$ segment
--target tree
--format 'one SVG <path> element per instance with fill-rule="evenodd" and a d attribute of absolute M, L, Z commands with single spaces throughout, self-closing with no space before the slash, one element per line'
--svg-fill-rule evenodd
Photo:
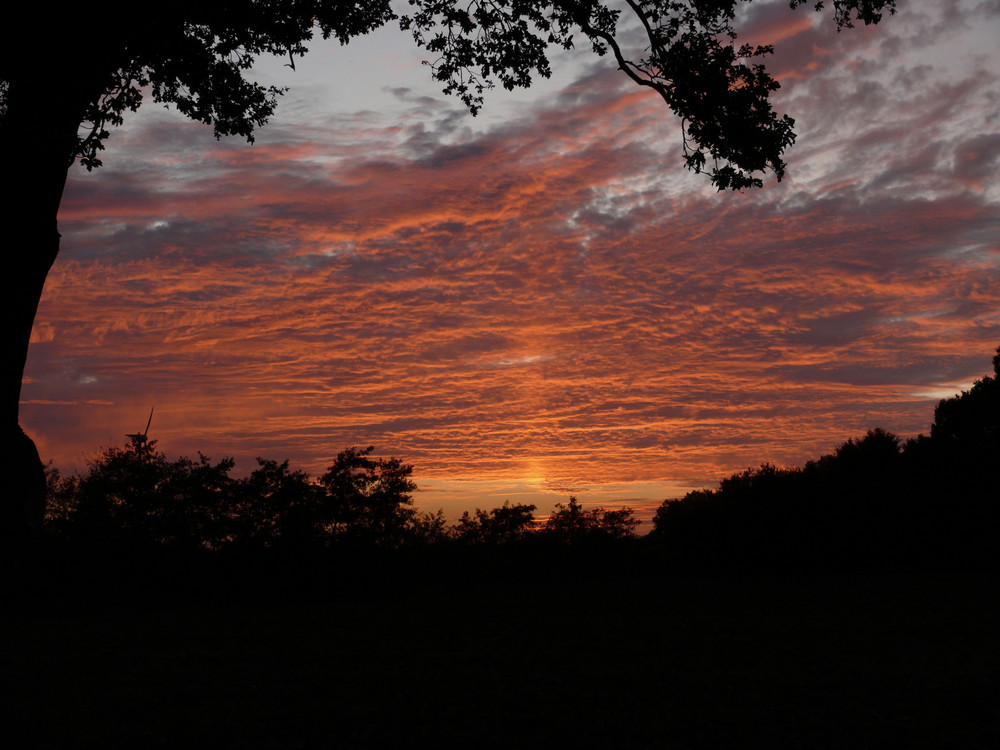
<path fill-rule="evenodd" d="M 0 136 L 12 185 L 0 207 L 8 239 L 0 281 L 0 302 L 5 328 L 0 359 L 0 472 L 8 483 L 8 496 L 0 513 L 0 533 L 21 537 L 42 518 L 45 476 L 33 443 L 18 426 L 18 403 L 32 325 L 47 275 L 59 250 L 57 215 L 69 167 L 77 162 L 89 170 L 99 167 L 110 127 L 122 124 L 124 113 L 138 109 L 144 97 L 175 106 L 184 115 L 212 126 L 217 137 L 237 135 L 252 141 L 254 131 L 271 116 L 281 91 L 246 80 L 245 74 L 259 55 L 302 56 L 316 30 L 343 43 L 396 19 L 390 0 L 188 0 L 141 4 L 111 0 L 98 13 L 89 6 L 73 6 L 56 14 L 23 2 L 6 9 L 0 47 Z M 549 76 L 549 46 L 572 47 L 579 32 L 599 56 L 608 53 L 634 82 L 655 91 L 682 120 L 686 167 L 707 174 L 719 189 L 739 189 L 761 185 L 761 175 L 770 170 L 780 179 L 786 167 L 781 155 L 794 139 L 792 119 L 773 112 L 768 97 L 779 86 L 758 61 L 773 50 L 768 46 L 739 45 L 733 26 L 736 12 L 747 0 L 625 0 L 627 11 L 615 9 L 602 0 L 409 0 L 412 12 L 397 19 L 434 56 L 432 75 L 476 112 L 482 104 L 482 93 L 497 82 L 509 89 L 530 84 L 534 75 Z M 894 0 L 832 0 L 837 28 L 879 22 L 883 11 L 894 12 Z M 622 11 L 633 16 L 645 34 L 646 52 L 634 60 L 621 45 L 618 24 Z M 39 34 L 26 50 L 26 35 Z M 788 0 L 793 9 L 805 0 Z"/>
<path fill-rule="evenodd" d="M 442 508 L 434 513 L 428 511 L 422 512 L 412 518 L 407 533 L 407 544 L 425 547 L 431 545 L 441 544 L 447 541 L 449 537 L 448 529 Z"/>
<path fill-rule="evenodd" d="M 79 477 L 74 475 L 64 477 L 59 470 L 50 463 L 45 468 L 45 473 L 47 485 L 47 501 L 45 509 L 45 522 L 46 532 L 58 536 L 63 536 L 67 534 L 72 524 L 77 509 Z"/>
<path fill-rule="evenodd" d="M 136 441 L 127 447 L 111 447 L 89 462 L 88 473 L 67 488 L 75 492 L 69 520 L 75 533 L 92 541 L 120 543 L 143 546 L 160 545 L 183 549 L 219 548 L 229 534 L 228 523 L 234 480 L 228 475 L 234 466 L 233 458 L 225 458 L 214 464 L 200 452 L 197 461 L 183 457 L 171 462 L 155 448 L 156 440 L 145 443 L 143 452 L 136 452 Z"/>
<path fill-rule="evenodd" d="M 566 542 L 606 539 L 621 539 L 633 537 L 640 522 L 634 518 L 634 512 L 628 507 L 615 510 L 609 510 L 602 507 L 588 509 L 584 509 L 575 496 L 570 496 L 568 504 L 556 503 L 553 512 L 546 521 L 544 529 L 547 534 Z"/>
<path fill-rule="evenodd" d="M 1000 446 L 1000 346 L 992 360 L 994 376 L 987 375 L 976 380 L 971 388 L 952 398 L 941 400 L 935 409 L 935 420 L 931 430 L 932 438 L 944 444 L 962 443 L 965 451 L 976 450 L 990 453 L 995 457 Z"/>
<path fill-rule="evenodd" d="M 453 529 L 453 535 L 456 540 L 470 544 L 486 544 L 495 545 L 511 543 L 523 539 L 534 527 L 534 513 L 536 506 L 532 504 L 511 504 L 509 500 L 504 502 L 503 506 L 486 511 L 475 509 L 474 516 L 465 511 Z"/>
<path fill-rule="evenodd" d="M 651 539 L 662 543 L 677 560 L 734 567 L 749 564 L 850 566 L 878 564 L 939 566 L 973 562 L 995 564 L 996 530 L 1000 524 L 995 467 L 1000 464 L 1000 347 L 993 361 L 995 375 L 976 380 L 971 389 L 938 404 L 930 438 L 920 435 L 901 446 L 899 436 L 881 428 L 869 429 L 863 437 L 849 439 L 831 452 L 798 468 L 784 469 L 768 464 L 723 478 L 717 489 L 691 491 L 682 500 L 665 500 L 655 514 Z"/>
<path fill-rule="evenodd" d="M 329 469 L 319 480 L 325 491 L 317 522 L 335 540 L 391 547 L 397 546 L 403 541 L 417 513 L 412 506 L 412 493 L 417 487 L 411 479 L 412 466 L 402 464 L 399 458 L 369 458 L 374 446 L 361 450 L 351 448 L 341 452 Z"/>
<path fill-rule="evenodd" d="M 935 410 L 930 439 L 919 438 L 907 444 L 905 452 L 915 478 L 914 494 L 920 497 L 939 534 L 950 533 L 953 539 L 952 548 L 961 547 L 964 556 L 979 556 L 981 560 L 995 559 L 996 529 L 1000 527 L 1000 505 L 995 501 L 998 496 L 996 467 L 1000 464 L 1000 346 L 992 360 L 993 374 L 975 380 L 971 388 L 951 398 L 940 401 Z M 948 498 L 947 515 L 939 512 L 941 498 Z"/>
<path fill-rule="evenodd" d="M 240 482 L 231 510 L 229 534 L 233 543 L 247 547 L 292 546 L 315 540 L 317 533 L 315 526 L 322 495 L 322 489 L 312 482 L 306 472 L 289 469 L 289 461 L 278 462 L 257 457 L 258 468 Z"/>

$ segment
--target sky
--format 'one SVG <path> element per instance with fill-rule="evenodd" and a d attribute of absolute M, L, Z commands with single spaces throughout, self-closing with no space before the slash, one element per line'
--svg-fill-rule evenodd
<path fill-rule="evenodd" d="M 586 49 L 554 55 L 555 76 L 525 92 L 492 92 L 480 117 L 440 92 L 407 35 L 392 27 L 346 46 L 317 42 L 293 72 L 279 60 L 262 60 L 254 74 L 263 82 L 291 87 L 254 143 L 214 139 L 209 129 L 149 101 L 111 136 L 100 170 L 72 169 L 59 217 L 63 243 L 37 315 L 22 394 L 21 421 L 44 457 L 66 473 L 86 470 L 87 461 L 144 427 L 154 406 L 150 436 L 168 456 L 234 456 L 237 475 L 253 470 L 259 455 L 319 474 L 349 445 L 413 464 L 417 506 L 456 518 L 464 510 L 533 502 L 542 514 L 574 494 L 586 505 L 631 506 L 647 520 L 659 503 L 761 463 L 797 466 L 878 425 L 907 438 L 929 430 L 935 404 L 987 374 L 1000 338 L 1000 7 L 996 0 L 900 0 L 895 17 L 837 34 L 831 17 L 773 2 L 755 2 L 740 20 L 747 39 L 777 46 L 767 66 L 782 84 L 774 106 L 795 118 L 798 141 L 787 153 L 787 177 L 746 193 L 721 193 L 682 166 L 680 124 L 662 102 Z"/>

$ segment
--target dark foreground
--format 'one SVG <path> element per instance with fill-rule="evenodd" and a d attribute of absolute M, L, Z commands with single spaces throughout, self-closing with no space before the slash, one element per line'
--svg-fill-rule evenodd
<path fill-rule="evenodd" d="M 7 716 L 3 733 L 19 747 L 135 746 L 302 747 L 326 746 L 629 747 L 787 746 L 801 748 L 996 747 L 999 661 L 996 580 L 992 575 L 961 572 L 669 573 L 650 555 L 634 551 L 599 561 L 572 557 L 377 559 L 356 555 L 310 567 L 311 573 L 258 561 L 190 562 L 173 571 L 172 560 L 87 563 L 69 559 L 21 573 L 3 614 L 0 653 Z M 49 579 L 45 595 L 31 595 L 32 575 Z"/>

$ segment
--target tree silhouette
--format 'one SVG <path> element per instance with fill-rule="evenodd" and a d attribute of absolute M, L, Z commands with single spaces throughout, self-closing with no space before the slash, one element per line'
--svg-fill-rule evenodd
<path fill-rule="evenodd" d="M 411 520 L 407 534 L 407 542 L 418 546 L 439 545 L 445 543 L 449 538 L 449 532 L 443 510 L 439 509 L 436 513 L 426 512 L 418 513 Z"/>
<path fill-rule="evenodd" d="M 395 547 L 402 543 L 407 535 L 408 528 L 416 515 L 411 494 L 417 487 L 411 479 L 412 466 L 405 465 L 397 458 L 369 458 L 374 446 L 361 450 L 351 448 L 341 452 L 329 469 L 320 479 L 320 484 L 325 491 L 318 513 L 317 523 L 335 540 L 343 542 L 373 544 L 385 547 Z"/>
<path fill-rule="evenodd" d="M 80 478 L 74 475 L 63 476 L 59 469 L 53 466 L 50 462 L 45 468 L 45 472 L 48 500 L 45 507 L 45 523 L 46 531 L 60 537 L 70 535 L 78 502 L 78 490 Z"/>
<path fill-rule="evenodd" d="M 250 139 L 273 113 L 280 90 L 250 81 L 244 75 L 261 54 L 276 54 L 293 60 L 306 52 L 315 30 L 344 42 L 383 25 L 395 17 L 389 0 L 236 0 L 134 4 L 115 0 L 102 4 L 99 22 L 89 6 L 68 6 L 53 14 L 49 8 L 20 2 L 6 9 L 0 55 L 0 139 L 6 146 L 7 171 L 19 181 L 0 206 L 2 224 L 18 246 L 5 253 L 0 283 L 0 307 L 5 325 L 0 362 L 0 475 L 10 478 L 0 533 L 22 537 L 41 517 L 45 479 L 34 444 L 18 427 L 19 398 L 32 325 L 45 280 L 59 250 L 57 215 L 69 167 L 77 161 L 87 169 L 99 167 L 110 127 L 122 124 L 124 113 L 138 109 L 147 90 L 154 101 L 174 105 L 181 114 L 212 126 L 217 137 L 235 135 Z M 398 20 L 434 56 L 432 75 L 476 112 L 481 105 L 483 91 L 498 82 L 506 88 L 530 85 L 533 76 L 549 76 L 548 46 L 572 47 L 575 33 L 582 33 L 597 54 L 611 53 L 617 64 L 635 83 L 653 90 L 682 118 L 686 167 L 708 174 L 720 190 L 761 185 L 760 175 L 770 169 L 780 180 L 785 168 L 782 155 L 794 139 L 791 118 L 773 113 L 768 97 L 779 86 L 758 61 L 773 48 L 738 44 L 733 24 L 737 8 L 750 0 L 627 0 L 628 9 L 645 33 L 645 53 L 633 60 L 619 43 L 618 11 L 600 0 L 495 0 L 409 0 L 413 13 Z M 880 21 L 882 10 L 894 11 L 894 0 L 833 0 L 837 28 Z M 37 28 L 39 41 L 26 51 L 24 34 Z M 793 9 L 805 0 L 788 0 Z"/>
<path fill-rule="evenodd" d="M 995 449 L 1000 443 L 1000 346 L 992 360 L 994 376 L 987 375 L 975 381 L 971 389 L 953 398 L 941 400 L 935 410 L 935 420 L 931 430 L 932 439 L 948 443 L 964 442 L 969 448 L 973 445 Z"/>
<path fill-rule="evenodd" d="M 240 483 L 230 512 L 229 535 L 232 541 L 241 546 L 256 548 L 300 545 L 317 541 L 319 535 L 316 526 L 323 490 L 311 481 L 307 472 L 289 469 L 288 459 L 282 462 L 257 457 L 258 468 L 253 471 Z"/>
<path fill-rule="evenodd" d="M 938 403 L 934 413 L 935 418 L 929 440 L 922 437 L 907 444 L 905 454 L 912 478 L 912 493 L 922 506 L 941 549 L 940 554 L 981 559 L 995 559 L 995 533 L 1000 524 L 996 468 L 1000 463 L 1000 346 L 992 360 L 994 374 L 976 380 L 970 389 Z M 947 499 L 947 512 L 942 512 L 942 499 Z"/>
<path fill-rule="evenodd" d="M 200 453 L 197 461 L 185 457 L 170 462 L 163 453 L 156 450 L 156 441 L 148 441 L 142 453 L 136 453 L 133 446 L 107 448 L 89 463 L 89 471 L 76 482 L 72 524 L 77 535 L 99 544 L 159 545 L 183 549 L 217 548 L 224 543 L 228 535 L 229 506 L 235 482 L 229 475 L 234 465 L 233 458 L 224 458 L 216 464 Z"/>
<path fill-rule="evenodd" d="M 197 461 L 184 457 L 171 461 L 156 447 L 156 441 L 148 441 L 138 453 L 133 442 L 105 449 L 89 463 L 83 476 L 64 477 L 53 467 L 46 468 L 46 478 L 53 501 L 49 509 L 52 535 L 76 544 L 168 548 L 184 550 L 232 550 L 251 553 L 269 549 L 296 554 L 337 545 L 396 548 L 404 544 L 428 545 L 448 539 L 443 512 L 418 514 L 412 506 L 412 468 L 396 458 L 371 458 L 372 448 L 342 450 L 326 473 L 316 482 L 306 472 L 289 469 L 289 463 L 257 458 L 258 467 L 242 480 L 230 477 L 235 461 L 227 457 L 216 463 L 199 453 Z"/>
<path fill-rule="evenodd" d="M 553 512 L 546 521 L 544 529 L 548 535 L 566 542 L 578 542 L 582 540 L 621 539 L 634 536 L 636 527 L 641 523 L 634 518 L 633 512 L 629 507 L 613 510 L 598 508 L 584 509 L 575 496 L 570 496 L 568 504 L 557 503 Z"/>
<path fill-rule="evenodd" d="M 455 539 L 464 543 L 497 545 L 512 543 L 522 539 L 533 529 L 535 504 L 511 504 L 509 500 L 504 502 L 503 506 L 485 511 L 476 508 L 473 515 L 466 510 L 452 531 Z"/>
<path fill-rule="evenodd" d="M 868 431 L 862 438 L 847 440 L 832 453 L 790 470 L 767 464 L 722 479 L 717 489 L 693 491 L 681 499 L 665 501 L 656 512 L 652 536 L 679 558 L 704 564 L 732 566 L 749 564 L 851 566 L 862 565 L 945 566 L 959 563 L 995 561 L 995 531 L 1000 525 L 1000 506 L 997 502 L 996 468 L 1000 463 L 1000 347 L 993 359 L 994 375 L 978 379 L 969 390 L 937 404 L 930 437 L 919 436 L 901 445 L 899 436 L 878 427 Z"/>

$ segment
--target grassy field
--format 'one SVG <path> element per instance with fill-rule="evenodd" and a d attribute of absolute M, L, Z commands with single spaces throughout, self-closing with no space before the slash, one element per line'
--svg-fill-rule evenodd
<path fill-rule="evenodd" d="M 98 582 L 69 568 L 38 596 L 17 595 L 4 615 L 0 657 L 7 701 L 4 733 L 20 747 L 137 746 L 304 747 L 435 746 L 512 747 L 655 747 L 782 746 L 804 748 L 997 746 L 998 669 L 1000 660 L 996 582 L 992 576 L 951 573 L 815 574 L 811 575 L 667 573 L 639 554 L 579 565 L 567 554 L 556 559 L 439 561 L 431 566 L 401 559 L 370 567 L 362 560 L 341 559 L 334 574 L 284 580 L 283 574 L 246 570 L 217 574 L 111 575 Z"/>

